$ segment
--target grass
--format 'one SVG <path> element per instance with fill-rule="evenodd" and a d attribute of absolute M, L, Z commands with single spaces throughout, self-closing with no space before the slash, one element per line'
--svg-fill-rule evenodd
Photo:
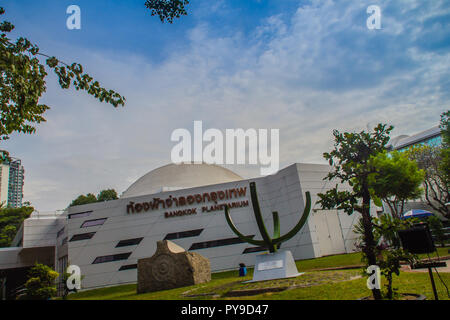
<path fill-rule="evenodd" d="M 251 279 L 253 270 L 249 269 L 248 275 L 243 278 L 237 276 L 237 271 L 229 271 L 212 274 L 212 280 L 208 283 L 162 291 L 136 295 L 136 284 L 131 284 L 85 291 L 69 295 L 69 299 L 106 300 L 179 300 L 221 299 L 282 300 L 354 300 L 371 294 L 366 285 L 366 277 L 361 277 L 362 269 L 331 270 L 319 271 L 319 269 L 361 265 L 361 253 L 352 253 L 297 261 L 298 272 L 306 272 L 302 276 L 292 279 L 285 279 L 251 283 L 242 283 Z M 394 276 L 394 287 L 399 288 L 399 293 L 417 293 L 424 294 L 429 299 L 434 299 L 428 273 L 415 273 L 401 272 L 399 277 Z M 241 290 L 260 290 L 261 293 L 249 296 L 241 296 L 237 297 L 227 296 Z M 447 292 L 435 274 L 435 280 L 440 299 L 448 299 Z M 446 284 L 450 284 L 450 273 L 439 273 Z M 439 256 L 448 255 L 448 247 L 446 248 L 438 248 Z M 262 292 L 274 288 L 287 289 L 279 292 Z M 387 282 L 382 278 L 382 284 Z M 427 255 L 420 255 L 421 259 Z"/>
<path fill-rule="evenodd" d="M 311 259 L 305 260 L 301 260 L 296 262 L 299 272 L 312 270 L 329 268 L 347 266 L 355 266 L 362 265 L 361 259 L 362 257 L 360 251 L 355 253 L 345 254 L 329 256 Z M 449 256 L 450 254 L 448 253 L 449 247 L 438 247 L 437 251 L 440 257 Z M 425 254 L 421 254 L 417 256 L 421 259 L 425 259 L 429 257 Z M 437 257 L 436 253 L 429 256 L 432 257 Z"/>
<path fill-rule="evenodd" d="M 296 289 L 282 292 L 275 295 L 266 294 L 250 297 L 253 299 L 263 300 L 267 299 L 274 300 L 355 300 L 366 296 L 370 296 L 371 292 L 366 288 L 366 278 L 361 278 L 355 280 L 343 282 L 327 284 L 305 288 Z M 394 282 L 394 288 L 399 288 L 399 293 L 416 293 L 425 295 L 429 301 L 434 299 L 428 273 L 410 273 L 402 272 L 399 277 L 395 277 Z M 438 290 L 439 298 L 443 300 L 449 299 L 443 286 L 435 276 L 436 285 Z M 441 274 L 441 276 L 446 283 L 450 283 L 450 274 Z"/>

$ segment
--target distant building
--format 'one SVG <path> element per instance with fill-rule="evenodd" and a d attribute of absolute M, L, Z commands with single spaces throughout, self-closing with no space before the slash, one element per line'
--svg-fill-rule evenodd
<path fill-rule="evenodd" d="M 419 133 L 414 134 L 410 136 L 406 135 L 403 135 L 392 138 L 387 146 L 388 150 L 397 150 L 401 152 L 406 150 L 413 146 L 422 146 L 424 145 L 432 147 L 440 147 L 442 144 L 442 139 L 441 130 L 439 126 L 435 126 Z M 420 199 L 412 200 L 406 202 L 404 206 L 404 212 L 408 211 L 412 209 L 418 209 L 427 210 L 436 213 L 428 204 Z M 391 211 L 385 205 L 384 210 L 387 212 Z"/>
<path fill-rule="evenodd" d="M 21 164 L 21 160 L 19 159 L 9 157 L 8 153 L 5 151 L 0 151 L 0 154 L 2 159 L 2 163 L 0 163 L 0 203 L 2 203 L 6 206 L 16 208 L 22 206 L 23 197 L 24 175 L 24 168 Z"/>
<path fill-rule="evenodd" d="M 441 130 L 439 126 L 436 126 L 421 132 L 414 134 L 410 136 L 406 135 L 402 135 L 394 138 L 389 141 L 388 147 L 392 150 L 397 150 L 402 151 L 407 149 L 412 146 L 417 145 L 439 146 L 443 144 L 442 143 Z"/>
<path fill-rule="evenodd" d="M 7 204 L 8 200 L 9 177 L 9 165 L 1 162 L 0 167 L 0 203 L 2 203 L 5 205 Z"/>
<path fill-rule="evenodd" d="M 24 177 L 24 168 L 21 164 L 21 159 L 13 159 L 10 163 L 9 179 L 8 196 L 8 206 L 16 208 L 22 206 L 23 195 Z"/>

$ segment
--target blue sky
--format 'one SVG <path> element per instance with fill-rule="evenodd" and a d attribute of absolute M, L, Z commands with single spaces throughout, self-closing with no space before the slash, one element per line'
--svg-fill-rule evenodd
<path fill-rule="evenodd" d="M 187 8 L 189 15 L 169 24 L 163 24 L 146 9 L 143 0 L 121 1 L 102 0 L 88 1 L 5 1 L 6 18 L 17 26 L 12 36 L 25 36 L 40 46 L 42 52 L 54 55 L 66 62 L 78 62 L 102 84 L 127 96 L 127 106 L 116 109 L 80 92 L 60 89 L 52 73 L 47 77 L 47 91 L 41 101 L 52 107 L 46 114 L 47 122 L 39 125 L 36 135 L 14 135 L 1 146 L 23 161 L 26 170 L 25 197 L 41 211 L 62 209 L 77 195 L 110 187 L 122 192 L 136 179 L 147 172 L 170 161 L 171 133 L 176 128 L 192 129 L 194 120 L 203 120 L 204 128 L 280 128 L 280 167 L 296 162 L 323 163 L 322 153 L 332 148 L 332 129 L 353 131 L 372 127 L 379 122 L 395 125 L 394 135 L 411 134 L 438 124 L 440 114 L 450 107 L 450 3 L 445 0 L 348 1 L 240 0 L 193 0 Z M 381 30 L 370 30 L 366 27 L 367 7 L 376 4 L 382 9 Z M 68 30 L 66 9 L 71 3 L 81 7 L 81 30 Z M 229 167 L 245 177 L 258 176 L 259 167 L 250 166 Z"/>

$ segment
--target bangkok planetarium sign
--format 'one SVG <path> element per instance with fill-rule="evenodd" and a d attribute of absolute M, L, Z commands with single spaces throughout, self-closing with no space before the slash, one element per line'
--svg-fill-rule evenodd
<path fill-rule="evenodd" d="M 249 205 L 248 200 L 232 201 L 234 199 L 238 199 L 246 197 L 247 187 L 242 187 L 223 190 L 176 197 L 170 196 L 164 199 L 158 198 L 154 198 L 150 201 L 137 203 L 130 201 L 126 208 L 127 214 L 138 214 L 162 209 L 166 210 L 164 213 L 165 218 L 196 214 L 197 214 L 198 205 L 202 205 L 201 210 L 203 212 L 223 211 L 225 207 L 232 208 L 245 207 Z"/>

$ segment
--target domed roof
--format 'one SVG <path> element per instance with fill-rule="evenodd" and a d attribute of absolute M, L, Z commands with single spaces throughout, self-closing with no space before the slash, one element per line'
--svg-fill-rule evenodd
<path fill-rule="evenodd" d="M 200 186 L 223 183 L 241 180 L 244 179 L 230 170 L 217 165 L 205 164 L 196 164 L 184 163 L 182 164 L 170 164 L 160 167 L 149 172 L 140 178 L 129 187 L 120 197 L 123 198 L 152 194 L 164 191 L 169 191 Z"/>

